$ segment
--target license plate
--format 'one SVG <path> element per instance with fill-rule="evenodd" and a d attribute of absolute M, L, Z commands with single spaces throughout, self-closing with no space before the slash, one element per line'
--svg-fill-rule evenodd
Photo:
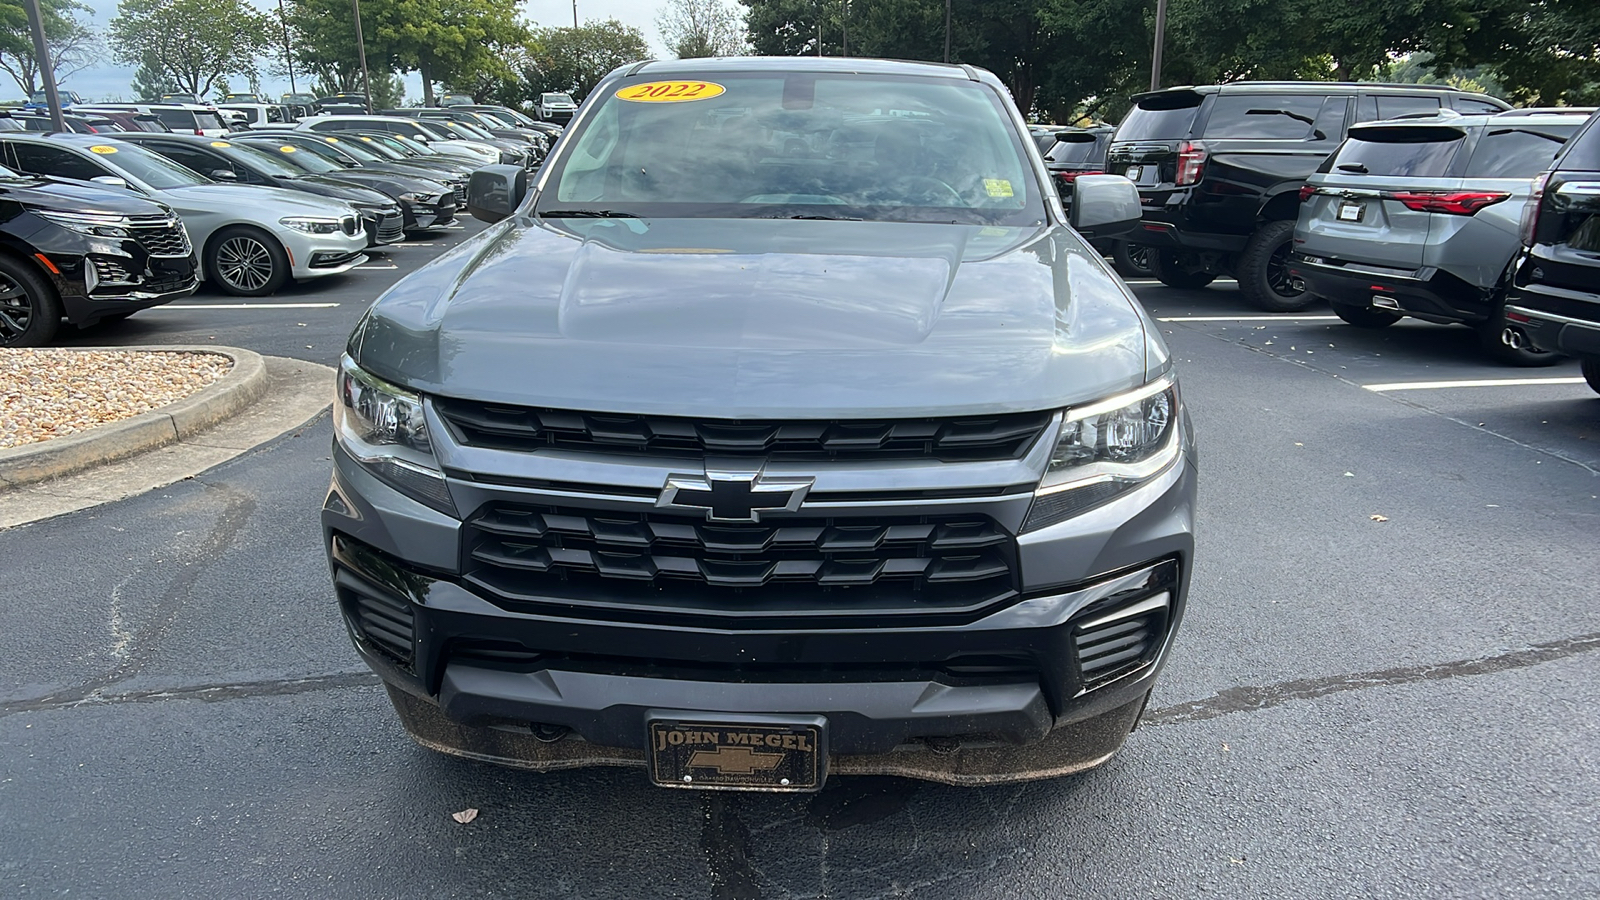
<path fill-rule="evenodd" d="M 825 778 L 826 755 L 824 721 L 820 718 L 780 721 L 765 716 L 761 721 L 744 722 L 653 719 L 648 724 L 652 781 L 658 786 L 696 789 L 766 791 L 814 791 L 820 789 Z"/>
<path fill-rule="evenodd" d="M 1142 176 L 1143 170 L 1143 166 L 1131 166 L 1126 170 L 1125 177 L 1134 182 L 1139 182 Z"/>
<path fill-rule="evenodd" d="M 1341 221 L 1359 222 L 1363 219 L 1364 205 L 1359 203 L 1342 203 L 1339 207 L 1337 213 L 1337 218 Z"/>

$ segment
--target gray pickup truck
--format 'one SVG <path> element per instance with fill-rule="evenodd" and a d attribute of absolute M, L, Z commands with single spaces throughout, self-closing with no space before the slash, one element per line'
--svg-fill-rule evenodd
<path fill-rule="evenodd" d="M 1141 216 L 1135 186 L 1118 175 L 1076 178 L 1070 217 L 1001 82 L 969 67 L 858 60 L 748 59 L 636 63 L 599 84 L 540 173 L 492 166 L 473 174 L 469 208 L 492 226 L 394 286 L 357 325 L 338 379 L 334 479 L 321 511 L 337 599 L 359 653 L 382 678 L 405 727 L 420 744 L 447 753 L 543 771 L 586 765 L 637 766 L 668 788 L 815 791 L 830 774 L 879 773 L 976 785 L 1077 772 L 1110 760 L 1139 719 L 1183 613 L 1192 569 L 1196 449 L 1170 356 L 1152 321 L 1084 238 L 1126 232 Z"/>

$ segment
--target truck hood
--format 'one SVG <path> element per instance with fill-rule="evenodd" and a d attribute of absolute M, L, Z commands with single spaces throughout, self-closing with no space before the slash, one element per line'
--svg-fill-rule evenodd
<path fill-rule="evenodd" d="M 380 377 L 424 393 L 490 402 L 582 410 L 724 418 L 915 417 L 1045 409 L 1084 402 L 1136 386 L 1167 365 L 1166 351 L 1131 294 L 1077 235 L 1064 228 L 1006 228 L 929 224 L 730 219 L 514 219 L 492 227 L 391 288 L 359 324 L 349 346 L 359 365 Z"/>

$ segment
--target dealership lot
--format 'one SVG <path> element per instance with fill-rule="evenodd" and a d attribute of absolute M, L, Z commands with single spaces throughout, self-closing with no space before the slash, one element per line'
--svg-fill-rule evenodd
<path fill-rule="evenodd" d="M 1203 478 L 1196 575 L 1187 618 L 1145 721 L 1117 760 L 1088 776 L 1010 787 L 962 789 L 891 779 L 837 779 L 819 796 L 712 795 L 656 790 L 631 769 L 536 776 L 432 755 L 405 739 L 379 687 L 351 650 L 331 598 L 315 515 L 330 467 L 327 418 L 203 475 L 142 497 L 0 534 L 9 577 L 0 588 L 0 652 L 16 675 L 0 697 L 1 896 L 580 897 L 1189 896 L 1208 891 L 1241 897 L 1595 895 L 1600 800 L 1600 614 L 1593 605 L 1600 498 L 1600 399 L 1576 379 L 1575 364 L 1519 370 L 1481 361 L 1469 330 L 1407 321 L 1375 333 L 1346 326 L 1319 307 L 1297 317 L 1263 317 L 1221 282 L 1197 292 L 1134 284 L 1174 351 L 1201 440 Z M 220 344 L 334 364 L 358 315 L 380 290 L 479 228 L 471 223 L 415 246 L 395 246 L 341 279 L 245 303 L 210 292 L 68 339 L 77 345 Z M 466 807 L 482 811 L 468 826 L 449 818 Z"/>

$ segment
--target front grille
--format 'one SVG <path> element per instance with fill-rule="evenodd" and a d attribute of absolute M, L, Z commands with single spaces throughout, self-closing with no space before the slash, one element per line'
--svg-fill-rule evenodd
<path fill-rule="evenodd" d="M 513 407 L 466 401 L 437 399 L 434 404 L 459 441 L 470 446 L 519 451 L 554 449 L 696 459 L 711 455 L 757 455 L 776 460 L 923 458 L 957 461 L 1019 458 L 1034 442 L 1052 419 L 1049 412 L 1027 413 L 949 419 L 744 421 L 619 414 L 615 415 L 536 408 Z"/>
<path fill-rule="evenodd" d="M 1015 541 L 992 520 L 982 515 L 881 518 L 787 518 L 752 524 L 714 524 L 697 517 L 650 512 L 618 513 L 566 508 L 501 504 L 486 507 L 464 525 L 462 570 L 466 581 L 505 604 L 563 602 L 705 614 L 909 613 L 966 610 L 1014 596 L 1016 585 Z"/>
<path fill-rule="evenodd" d="M 130 216 L 134 237 L 150 255 L 160 257 L 188 257 L 192 250 L 186 231 L 178 221 L 166 216 L 155 215 L 151 216 Z"/>
<path fill-rule="evenodd" d="M 377 230 L 377 241 L 386 243 L 402 240 L 404 236 L 404 221 L 402 216 L 398 211 L 386 212 L 379 223 Z"/>

